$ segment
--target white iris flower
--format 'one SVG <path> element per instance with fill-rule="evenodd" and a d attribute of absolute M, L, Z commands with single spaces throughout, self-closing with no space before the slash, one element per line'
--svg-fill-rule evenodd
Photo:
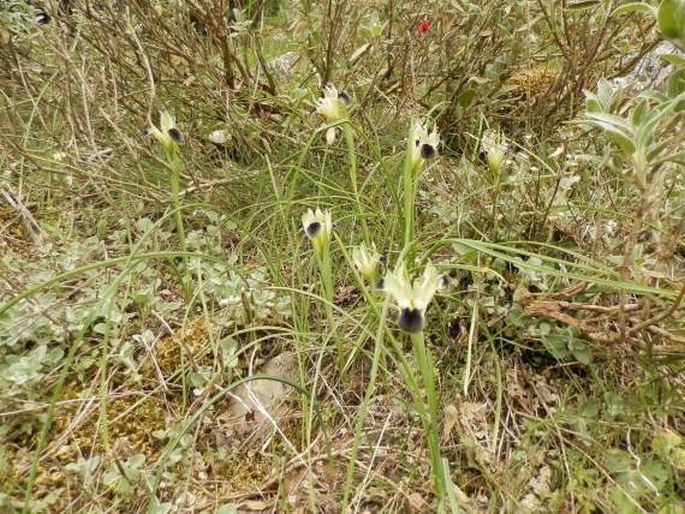
<path fill-rule="evenodd" d="M 378 265 L 380 262 L 380 255 L 377 253 L 375 243 L 373 243 L 370 249 L 364 244 L 352 249 L 352 261 L 361 274 L 371 286 L 376 286 L 376 273 Z"/>
<path fill-rule="evenodd" d="M 417 121 L 414 124 L 408 144 L 412 147 L 412 163 L 414 167 L 424 160 L 431 159 L 438 156 L 438 146 L 440 142 L 440 138 L 438 133 L 434 128 L 430 133 L 423 123 Z"/>
<path fill-rule="evenodd" d="M 159 127 L 152 125 L 147 129 L 147 135 L 151 135 L 161 144 L 165 151 L 169 152 L 175 150 L 175 145 L 182 142 L 183 138 L 181 131 L 176 126 L 175 117 L 165 110 L 160 113 L 160 122 Z"/>
<path fill-rule="evenodd" d="M 439 276 L 435 267 L 429 261 L 421 277 L 411 282 L 404 266 L 399 266 L 392 272 L 387 272 L 384 281 L 384 290 L 393 297 L 400 310 L 398 324 L 401 329 L 410 333 L 417 333 L 423 330 L 425 322 L 425 310 L 436 292 L 439 284 Z"/>
<path fill-rule="evenodd" d="M 481 149 L 485 152 L 489 168 L 494 173 L 499 174 L 506 155 L 507 145 L 506 139 L 500 131 L 489 129 L 484 132 L 481 138 Z"/>
<path fill-rule="evenodd" d="M 321 252 L 325 246 L 329 244 L 332 231 L 332 220 L 330 210 L 322 211 L 318 207 L 315 212 L 310 208 L 302 217 L 303 228 L 306 235 L 311 239 L 316 251 Z"/>
<path fill-rule="evenodd" d="M 322 98 L 318 98 L 315 102 L 317 112 L 325 117 L 328 122 L 333 123 L 339 121 L 345 117 L 346 103 L 349 103 L 349 96 L 343 92 L 339 92 L 336 87 L 329 85 L 324 88 L 324 95 Z"/>

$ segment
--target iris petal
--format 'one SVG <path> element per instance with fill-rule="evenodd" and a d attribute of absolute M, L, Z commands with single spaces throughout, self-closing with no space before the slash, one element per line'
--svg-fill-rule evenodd
<path fill-rule="evenodd" d="M 429 144 L 425 143 L 423 144 L 422 144 L 420 149 L 421 155 L 422 158 L 427 159 L 431 159 L 437 156 L 437 152 L 436 148 Z"/>
<path fill-rule="evenodd" d="M 316 236 L 320 233 L 322 228 L 322 224 L 317 221 L 315 221 L 308 224 L 305 229 L 306 233 L 308 237 L 312 238 Z"/>
<path fill-rule="evenodd" d="M 423 312 L 417 308 L 403 308 L 400 313 L 398 323 L 400 329 L 410 333 L 418 333 L 423 329 L 424 321 Z"/>
<path fill-rule="evenodd" d="M 181 132 L 178 128 L 174 127 L 172 127 L 167 132 L 170 138 L 176 142 L 179 143 L 182 141 L 183 137 Z"/>

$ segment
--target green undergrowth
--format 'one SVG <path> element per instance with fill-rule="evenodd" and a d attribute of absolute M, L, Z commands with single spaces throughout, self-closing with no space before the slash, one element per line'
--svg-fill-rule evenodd
<path fill-rule="evenodd" d="M 24 1 L 0 6 L 0 90 L 0 481 L 0 511 L 15 512 L 500 512 L 681 512 L 685 506 L 684 333 L 684 200 L 682 3 L 520 2 L 516 4 L 416 2 L 246 2 L 224 12 L 217 1 L 164 1 L 121 8 L 115 1 L 90 8 L 76 1 L 70 16 L 54 12 L 52 24 L 36 26 Z M 657 62 L 666 70 L 660 81 L 622 86 L 611 80 L 641 67 L 624 56 L 646 54 L 664 40 L 671 42 Z"/>

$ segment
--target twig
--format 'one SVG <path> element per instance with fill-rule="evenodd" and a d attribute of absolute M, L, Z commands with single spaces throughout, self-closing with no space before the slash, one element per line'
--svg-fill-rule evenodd
<path fill-rule="evenodd" d="M 33 240 L 34 244 L 38 245 L 42 244 L 41 231 L 40 227 L 31 213 L 18 198 L 16 194 L 9 190 L 10 185 L 4 184 L 0 187 L 0 191 L 9 205 L 13 208 L 18 211 L 23 221 L 26 228 Z"/>
<path fill-rule="evenodd" d="M 626 333 L 626 335 L 631 335 L 637 332 L 655 324 L 667 318 L 673 314 L 678 307 L 685 295 L 685 283 L 684 281 L 678 296 L 670 307 L 661 313 L 654 316 L 630 328 Z"/>

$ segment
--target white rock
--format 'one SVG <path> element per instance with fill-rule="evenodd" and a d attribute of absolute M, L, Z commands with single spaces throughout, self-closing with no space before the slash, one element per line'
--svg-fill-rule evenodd
<path fill-rule="evenodd" d="M 209 141 L 215 144 L 221 145 L 226 143 L 231 137 L 227 130 L 223 129 L 224 130 L 216 130 L 210 133 L 208 137 Z"/>

